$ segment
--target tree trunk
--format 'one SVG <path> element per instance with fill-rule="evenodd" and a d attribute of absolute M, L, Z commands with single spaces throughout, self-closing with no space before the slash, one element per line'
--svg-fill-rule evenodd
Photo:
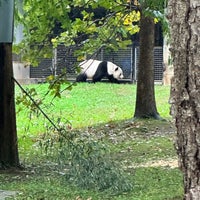
<path fill-rule="evenodd" d="M 154 32 L 155 30 L 154 25 L 154 21 L 152 17 L 145 17 L 141 11 L 140 28 L 140 56 L 138 69 L 137 80 L 137 85 L 136 104 L 134 117 L 137 118 L 156 118 L 156 119 L 160 118 L 158 113 L 157 111 L 155 99 L 154 84 Z"/>
<path fill-rule="evenodd" d="M 12 44 L 10 43 L 0 43 L 0 168 L 16 167 L 19 166 L 18 149 L 17 141 L 16 124 L 15 102 L 14 101 L 14 83 L 12 79 L 13 75 L 12 60 Z"/>
<path fill-rule="evenodd" d="M 171 113 L 175 118 L 175 122 L 177 129 L 177 137 L 176 144 L 179 160 L 179 164 L 184 176 L 184 199 L 189 200 L 200 200 L 200 28 L 200 0 L 169 0 L 168 5 L 168 15 L 171 31 L 171 50 L 173 58 L 174 74 L 171 91 Z"/>

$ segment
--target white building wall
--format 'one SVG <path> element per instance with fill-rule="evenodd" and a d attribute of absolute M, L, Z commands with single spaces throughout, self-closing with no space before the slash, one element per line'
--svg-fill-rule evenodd
<path fill-rule="evenodd" d="M 173 65 L 172 65 L 170 60 L 171 58 L 171 54 L 169 50 L 170 46 L 171 45 L 167 44 L 166 40 L 164 40 L 163 53 L 163 57 L 164 67 L 165 69 L 163 75 L 163 84 L 165 85 L 169 85 L 171 84 L 171 80 L 174 74 Z"/>
<path fill-rule="evenodd" d="M 30 67 L 28 66 L 26 66 L 22 63 L 17 61 L 13 61 L 13 66 L 14 78 L 18 80 L 27 79 L 31 78 L 30 77 Z"/>

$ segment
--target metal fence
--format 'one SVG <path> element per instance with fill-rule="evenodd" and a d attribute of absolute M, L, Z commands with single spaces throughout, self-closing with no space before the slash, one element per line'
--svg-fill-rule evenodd
<path fill-rule="evenodd" d="M 157 81 L 162 81 L 163 77 L 163 47 L 154 47 L 154 80 Z M 134 62 L 135 60 L 134 69 L 134 80 L 137 80 L 137 71 L 139 60 L 139 47 L 136 47 L 135 50 L 135 58 Z"/>
<path fill-rule="evenodd" d="M 73 50 L 62 45 L 61 45 L 57 47 L 59 48 L 53 49 L 53 55 L 51 59 L 41 59 L 41 61 L 37 67 L 30 67 L 30 78 L 45 78 L 50 75 L 58 75 L 62 73 L 62 71 L 66 70 L 68 76 L 74 78 L 76 77 L 76 67 L 78 63 L 76 58 L 73 54 L 74 52 L 74 48 Z"/>
<path fill-rule="evenodd" d="M 116 52 L 117 51 L 111 51 L 103 49 L 101 54 L 102 56 L 101 60 L 111 61 L 112 62 L 121 67 L 123 71 L 125 81 L 126 80 L 132 81 L 133 68 L 133 64 L 132 62 L 133 60 L 132 47 L 128 47 L 125 49 L 120 49 Z"/>
<path fill-rule="evenodd" d="M 64 69 L 67 73 L 67 77 L 73 80 L 77 76 L 76 72 L 76 68 L 78 64 L 76 57 L 74 55 L 74 48 L 67 48 L 61 45 L 56 49 L 53 50 L 53 59 L 43 59 L 37 67 L 30 67 L 30 78 L 45 78 L 51 74 L 56 75 L 60 74 Z M 139 47 L 128 47 L 125 49 L 120 49 L 117 51 L 113 51 L 105 49 L 101 49 L 94 58 L 96 59 L 110 61 L 116 64 L 122 68 L 124 75 L 124 80 L 133 82 L 137 80 L 137 72 L 139 57 Z M 154 77 L 155 81 L 162 81 L 163 75 L 163 47 L 154 47 Z"/>

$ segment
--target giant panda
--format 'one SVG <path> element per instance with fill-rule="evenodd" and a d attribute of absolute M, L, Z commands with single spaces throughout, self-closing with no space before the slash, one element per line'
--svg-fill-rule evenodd
<path fill-rule="evenodd" d="M 103 61 L 91 59 L 84 61 L 79 64 L 80 70 L 81 68 L 81 73 L 77 76 L 76 81 L 79 82 L 86 82 L 87 79 L 92 79 L 92 81 L 93 83 L 101 81 L 101 80 L 103 77 L 107 77 L 111 82 L 118 83 L 120 78 L 121 80 L 124 76 L 123 77 L 123 72 L 121 68 L 115 64 L 111 62 L 107 61 Z"/>

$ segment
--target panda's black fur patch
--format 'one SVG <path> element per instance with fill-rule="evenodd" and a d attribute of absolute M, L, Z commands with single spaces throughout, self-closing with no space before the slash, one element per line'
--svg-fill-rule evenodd
<path fill-rule="evenodd" d="M 102 61 L 99 65 L 93 77 L 93 81 L 94 83 L 100 81 L 102 81 L 100 80 L 104 77 L 108 77 L 108 73 L 107 70 L 108 72 L 107 67 L 107 61 Z"/>
<path fill-rule="evenodd" d="M 86 82 L 87 78 L 87 75 L 84 73 L 80 73 L 76 78 L 76 82 Z"/>

